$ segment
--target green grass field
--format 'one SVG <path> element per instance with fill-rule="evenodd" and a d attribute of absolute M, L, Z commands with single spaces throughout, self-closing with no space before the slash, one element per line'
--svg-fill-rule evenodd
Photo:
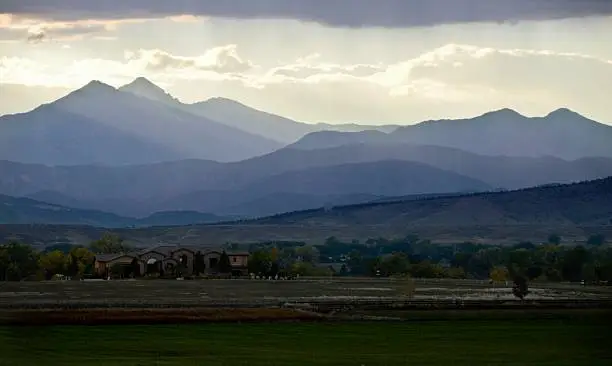
<path fill-rule="evenodd" d="M 163 326 L 101 326 L 97 327 L 73 326 L 39 328 L 17 327 L 0 327 L 0 365 L 28 366 L 33 365 L 57 366 L 122 365 L 202 365 L 211 366 L 266 365 L 366 365 L 549 365 L 553 366 L 610 365 L 608 322 L 591 320 L 556 320 L 514 321 L 506 320 L 434 321 L 407 323 L 337 323 L 213 324 Z"/>

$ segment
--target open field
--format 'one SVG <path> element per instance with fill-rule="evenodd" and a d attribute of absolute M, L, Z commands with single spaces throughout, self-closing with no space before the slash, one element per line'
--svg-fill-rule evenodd
<path fill-rule="evenodd" d="M 409 281 L 397 279 L 349 278 L 320 278 L 291 281 L 242 280 L 199 280 L 187 281 L 165 280 L 85 281 L 9 282 L 0 284 L 0 307 L 7 308 L 81 305 L 90 307 L 96 305 L 105 307 L 124 306 L 141 307 L 168 305 L 185 306 L 204 306 L 221 304 L 238 305 L 332 300 L 338 301 L 356 299 L 387 300 L 405 296 L 409 285 Z M 415 279 L 416 290 L 412 296 L 413 300 L 515 300 L 511 292 L 511 284 L 490 284 L 486 281 L 433 279 Z M 612 287 L 585 287 L 575 284 L 535 283 L 530 285 L 529 299 L 568 299 L 572 300 L 589 299 L 612 299 Z"/>
<path fill-rule="evenodd" d="M 0 327 L 0 366 L 26 366 L 33 365 L 62 366 L 117 365 L 121 366 L 152 365 L 178 366 L 193 365 L 219 366 L 230 365 L 268 366 L 273 365 L 389 365 L 548 365 L 553 366 L 608 365 L 611 352 L 609 348 L 609 322 L 603 321 L 600 314 L 580 319 L 510 320 L 435 321 L 411 323 L 316 323 L 232 324 L 101 326 L 13 327 Z"/>

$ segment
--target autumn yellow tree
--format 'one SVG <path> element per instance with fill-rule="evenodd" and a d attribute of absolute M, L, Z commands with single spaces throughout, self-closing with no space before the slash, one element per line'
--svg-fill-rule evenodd
<path fill-rule="evenodd" d="M 51 279 L 54 275 L 59 274 L 64 274 L 66 269 L 67 261 L 66 255 L 62 251 L 56 250 L 51 252 L 41 255 L 39 261 L 39 266 L 42 271 L 44 276 L 47 280 Z"/>
<path fill-rule="evenodd" d="M 77 247 L 72 249 L 69 254 L 65 256 L 65 268 L 76 268 L 76 273 L 72 275 L 82 276 L 84 274 L 89 272 L 92 265 L 95 255 L 91 251 L 86 248 L 81 247 Z M 72 264 L 73 259 L 77 264 Z"/>
<path fill-rule="evenodd" d="M 490 279 L 496 282 L 503 282 L 508 280 L 509 274 L 508 270 L 506 267 L 498 266 L 493 268 L 490 271 Z"/>

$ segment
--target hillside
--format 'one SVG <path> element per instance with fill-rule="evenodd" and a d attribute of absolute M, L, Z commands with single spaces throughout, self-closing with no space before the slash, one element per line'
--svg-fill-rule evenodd
<path fill-rule="evenodd" d="M 408 126 L 403 126 L 390 133 L 375 132 L 361 133 L 316 132 L 306 136 L 289 146 L 296 149 L 321 149 L 350 144 L 393 144 L 402 143 L 439 146 L 453 148 L 482 155 L 494 156 L 555 157 L 568 160 L 573 160 L 588 157 L 612 157 L 612 127 L 586 118 L 577 113 L 561 108 L 543 117 L 526 117 L 512 110 L 506 109 L 491 112 L 469 119 L 428 121 Z"/>
<path fill-rule="evenodd" d="M 283 171 L 292 171 L 299 164 L 302 169 L 309 168 L 363 162 L 372 162 L 388 160 L 400 160 L 418 162 L 479 180 L 493 187 L 509 189 L 524 188 L 549 183 L 569 183 L 606 177 L 612 174 L 612 158 L 586 158 L 570 161 L 552 157 L 513 157 L 480 155 L 453 148 L 427 145 L 409 144 L 369 144 L 359 143 L 319 149 L 305 150 L 287 147 L 266 155 L 229 165 L 241 171 L 243 177 L 267 174 L 278 174 Z"/>
<path fill-rule="evenodd" d="M 442 193 L 464 191 L 480 191 L 492 188 L 480 181 L 415 162 L 390 160 L 309 168 L 272 175 L 232 190 L 203 190 L 172 197 L 160 203 L 160 208 L 169 209 L 193 209 L 210 211 L 222 215 L 238 215 L 254 217 L 265 216 L 281 212 L 322 207 L 328 205 L 366 202 L 388 196 L 423 193 Z"/>
<path fill-rule="evenodd" d="M 322 193 L 335 195 L 367 193 L 380 196 L 393 196 L 407 194 L 440 193 L 467 191 L 482 191 L 492 189 L 486 183 L 420 163 L 408 161 L 391 160 L 355 163 L 310 168 L 297 171 L 290 171 L 277 175 L 271 176 L 248 186 L 249 191 L 259 193 L 284 192 L 288 191 L 314 195 Z"/>
<path fill-rule="evenodd" d="M 401 171 L 380 167 L 387 175 L 356 169 L 351 177 L 333 171 L 336 167 L 354 164 L 373 164 L 388 161 L 401 161 L 421 164 L 480 182 L 490 188 L 514 189 L 550 183 L 566 183 L 612 176 L 612 158 L 587 158 L 571 161 L 550 157 L 497 157 L 480 155 L 450 148 L 402 144 L 384 145 L 358 144 L 325 149 L 309 150 L 285 148 L 266 155 L 234 163 L 220 163 L 203 160 L 187 160 L 154 164 L 118 167 L 98 166 L 60 166 L 56 167 L 0 161 L 0 194 L 29 197 L 34 199 L 71 207 L 101 210 L 127 216 L 144 216 L 157 211 L 178 210 L 193 210 L 220 214 L 258 216 L 302 209 L 321 207 L 326 204 L 350 203 L 349 198 L 359 198 L 352 203 L 364 202 L 363 197 L 375 199 L 381 196 L 426 193 L 455 192 L 476 189 L 455 184 L 457 180 L 450 180 L 446 183 L 433 179 L 431 175 L 412 173 L 414 165 L 405 164 Z M 313 190 L 302 183 L 316 178 L 322 183 L 325 178 L 329 182 Z M 390 176 L 395 173 L 404 175 L 406 184 L 392 184 Z M 410 180 L 414 176 L 429 182 L 417 190 Z M 435 184 L 446 184 L 445 189 L 425 192 L 421 188 L 433 189 Z M 389 188 L 381 192 L 378 176 L 383 177 Z M 361 182 L 359 193 L 351 187 Z M 343 187 L 348 192 L 339 192 L 336 187 Z"/>
<path fill-rule="evenodd" d="M 156 226 L 185 225 L 199 223 L 216 222 L 229 219 L 209 214 L 191 211 L 167 212 L 158 212 L 144 218 L 125 217 L 101 211 L 78 209 L 39 201 L 27 198 L 22 198 L 0 195 L 0 225 L 28 224 L 86 225 L 111 228 L 138 226 Z"/>
<path fill-rule="evenodd" d="M 565 185 L 549 185 L 512 191 L 478 193 L 443 197 L 410 198 L 406 200 L 375 202 L 337 207 L 332 210 L 319 210 L 282 214 L 257 220 L 257 224 L 274 225 L 304 222 L 311 224 L 340 225 L 366 221 L 370 225 L 407 226 L 442 226 L 455 225 L 459 226 L 526 225 L 574 225 L 607 226 L 612 225 L 612 177 L 602 179 Z"/>
<path fill-rule="evenodd" d="M 222 161 L 236 161 L 267 153 L 281 147 L 281 143 L 222 124 L 151 99 L 139 97 L 131 93 L 120 91 L 100 82 L 94 81 L 52 103 L 43 105 L 31 112 L 0 117 L 0 159 L 22 162 L 56 165 L 98 164 L 115 165 L 149 163 L 164 161 L 195 158 Z"/>
<path fill-rule="evenodd" d="M 75 209 L 63 206 L 46 203 L 26 198 L 19 198 L 2 195 L 0 195 L 0 224 L 74 224 L 110 227 L 119 227 L 130 226 L 134 222 L 128 218 L 109 213 L 92 210 L 87 210 Z"/>
<path fill-rule="evenodd" d="M 381 237 L 394 237 L 412 234 L 441 243 L 460 243 L 464 241 L 510 244 L 525 240 L 540 242 L 552 233 L 560 234 L 565 242 L 582 241 L 591 234 L 602 234 L 612 238 L 612 177 L 568 185 L 545 186 L 514 191 L 390 202 L 381 202 L 304 211 L 285 214 L 249 221 L 167 228 L 121 229 L 115 231 L 129 242 L 139 245 L 143 245 L 152 241 L 198 245 L 212 245 L 229 242 L 250 242 L 270 240 L 290 240 L 320 243 L 330 236 L 350 240 L 354 239 L 363 241 L 368 238 Z M 81 243 L 96 239 L 105 230 L 91 227 L 28 225 L 0 225 L 0 241 L 15 237 L 40 245 L 62 242 Z"/>

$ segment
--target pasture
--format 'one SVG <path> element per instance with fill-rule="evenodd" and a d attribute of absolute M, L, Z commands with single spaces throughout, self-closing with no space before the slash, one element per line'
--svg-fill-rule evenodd
<path fill-rule="evenodd" d="M 518 365 L 593 366 L 609 364 L 608 325 L 598 316 L 576 320 L 569 319 L 492 320 L 408 322 L 398 323 L 330 323 L 220 324 L 91 326 L 23 327 L 0 327 L 0 364 L 4 366 L 27 366 L 32 365 L 63 366 L 116 365 L 121 366 L 152 365 L 178 366 L 199 365 L 213 366 L 238 365 L 266 366 L 275 365 L 366 365 L 370 366 L 379 365 Z"/>
<path fill-rule="evenodd" d="M 416 300 L 472 299 L 513 300 L 510 283 L 491 284 L 486 281 L 435 279 L 423 279 L 407 280 L 388 278 L 339 278 L 335 277 L 286 281 L 252 280 L 150 280 L 5 282 L 0 284 L 0 307 L 43 307 L 47 305 L 89 305 L 96 304 L 104 306 L 153 306 L 166 305 L 189 306 L 203 306 L 221 303 L 228 304 L 240 304 L 318 300 L 375 299 L 391 299 L 406 296 L 414 286 L 414 292 L 411 297 Z M 529 299 L 599 299 L 612 297 L 612 287 L 585 287 L 575 284 L 543 283 L 532 283 L 530 287 Z"/>

